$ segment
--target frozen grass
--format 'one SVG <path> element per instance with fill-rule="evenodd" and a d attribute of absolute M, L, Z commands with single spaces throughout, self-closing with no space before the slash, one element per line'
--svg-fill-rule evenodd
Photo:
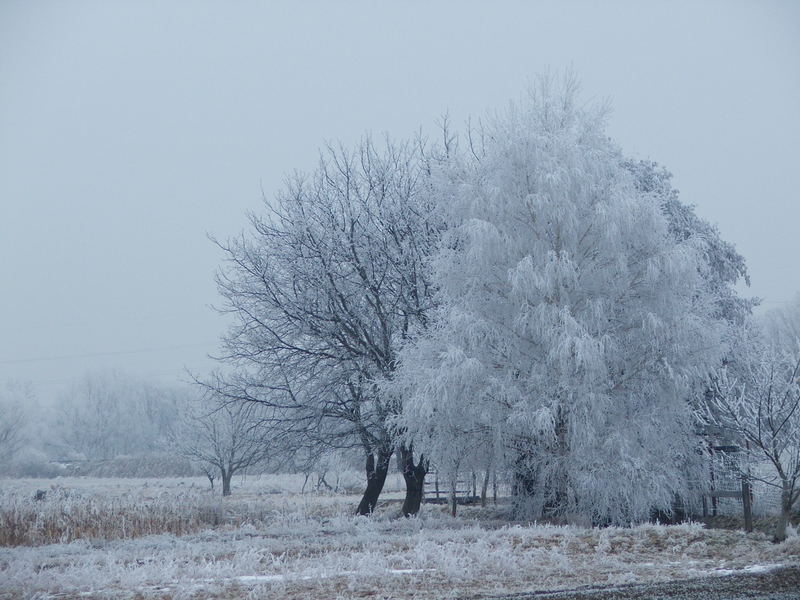
<path fill-rule="evenodd" d="M 121 538 L 131 538 L 163 533 L 182 535 L 220 524 L 225 516 L 218 506 L 188 495 L 169 499 L 157 498 L 143 503 L 130 498 L 107 498 L 83 495 L 59 490 L 50 493 L 45 500 L 36 502 L 16 495 L 0 494 L 0 546 L 37 545 L 56 543 L 67 543 L 80 539 L 92 539 L 107 540 Z"/>
<path fill-rule="evenodd" d="M 294 502 L 303 486 L 303 476 L 280 475 L 239 480 L 233 496 L 224 499 L 210 491 L 207 481 L 200 478 L 153 479 L 120 479 L 60 478 L 57 484 L 41 488 L 42 480 L 4 480 L 0 492 L 0 546 L 37 545 L 72 542 L 79 539 L 100 540 L 127 539 L 163 533 L 181 535 L 219 526 L 259 525 L 271 519 L 273 511 Z M 315 505 L 346 503 L 343 495 L 317 495 Z M 35 500 L 38 491 L 44 492 L 43 499 Z"/>
<path fill-rule="evenodd" d="M 575 527 L 500 525 L 495 521 L 473 519 L 480 511 L 465 512 L 465 517 L 449 518 L 442 507 L 426 506 L 418 519 L 396 519 L 396 505 L 385 505 L 372 519 L 351 516 L 357 497 L 303 495 L 274 489 L 292 487 L 264 481 L 241 486 L 229 500 L 210 498 L 203 489 L 169 482 L 160 487 L 150 483 L 146 496 L 141 489 L 125 489 L 123 481 L 100 490 L 88 481 L 77 493 L 116 498 L 158 498 L 158 503 L 184 505 L 187 496 L 219 507 L 229 516 L 212 528 L 203 528 L 192 533 L 149 535 L 133 539 L 82 538 L 69 543 L 0 548 L 0 596 L 10 598 L 84 597 L 89 598 L 337 598 L 370 597 L 421 598 L 467 597 L 542 589 L 562 589 L 580 586 L 669 580 L 784 564 L 796 564 L 800 558 L 800 539 L 794 536 L 782 545 L 772 545 L 763 534 L 746 535 L 738 531 L 706 530 L 699 525 L 643 526 L 632 529 L 583 529 Z M 21 485 L 5 494 L 25 494 L 31 491 Z M 66 495 L 64 501 L 77 505 L 77 496 Z"/>

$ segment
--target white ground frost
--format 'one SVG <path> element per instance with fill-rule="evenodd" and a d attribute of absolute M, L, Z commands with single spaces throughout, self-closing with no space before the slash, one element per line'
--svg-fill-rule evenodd
<path fill-rule="evenodd" d="M 396 518 L 397 507 L 384 504 L 373 518 L 350 516 L 356 499 L 352 496 L 323 497 L 285 493 L 260 496 L 262 519 L 256 522 L 238 522 L 234 517 L 214 528 L 185 535 L 151 535 L 130 539 L 81 539 L 68 543 L 0 548 L 0 598 L 228 598 L 232 597 L 343 598 L 383 595 L 399 598 L 465 597 L 544 589 L 566 589 L 586 585 L 613 585 L 761 571 L 800 561 L 800 538 L 793 537 L 781 545 L 772 545 L 764 535 L 705 529 L 696 524 L 673 526 L 645 525 L 633 528 L 584 529 L 580 527 L 510 524 L 471 517 L 475 512 L 453 519 L 436 507 L 426 506 L 421 517 L 410 519 Z M 254 492 L 239 488 L 239 497 L 216 501 L 232 511 L 254 502 Z"/>

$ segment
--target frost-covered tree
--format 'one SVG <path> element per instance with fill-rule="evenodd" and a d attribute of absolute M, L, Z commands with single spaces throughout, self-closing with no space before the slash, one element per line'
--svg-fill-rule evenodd
<path fill-rule="evenodd" d="M 59 408 L 54 428 L 61 443 L 67 450 L 81 455 L 90 460 L 104 460 L 123 455 L 147 454 L 159 450 L 166 437 L 170 424 L 177 414 L 176 405 L 179 395 L 176 390 L 157 386 L 114 371 L 102 371 L 86 375 L 72 385 L 59 399 Z"/>
<path fill-rule="evenodd" d="M 700 258 L 698 268 L 705 291 L 714 301 L 714 316 L 734 326 L 740 326 L 760 300 L 742 297 L 734 287 L 740 281 L 750 284 L 749 277 L 744 257 L 737 252 L 733 244 L 723 239 L 717 228 L 697 215 L 693 207 L 680 201 L 678 192 L 671 184 L 672 174 L 663 167 L 652 161 L 625 159 L 621 165 L 633 175 L 636 189 L 646 194 L 658 203 L 668 222 L 668 230 L 677 242 L 691 241 L 696 245 Z"/>
<path fill-rule="evenodd" d="M 357 512 L 368 515 L 374 509 L 395 450 L 399 451 L 410 494 L 404 512 L 417 512 L 426 462 L 407 445 L 396 446 L 396 433 L 388 423 L 399 411 L 399 400 L 382 394 L 377 382 L 393 376 L 398 345 L 424 325 L 430 301 L 429 285 L 422 264 L 437 231 L 427 204 L 425 163 L 420 145 L 389 143 L 380 149 L 367 138 L 353 151 L 330 147 L 323 151 L 318 168 L 311 174 L 293 176 L 275 199 L 265 203 L 265 215 L 252 215 L 249 233 L 221 245 L 226 254 L 226 264 L 218 278 L 219 289 L 236 321 L 224 338 L 225 359 L 234 371 L 207 383 L 217 393 L 235 402 L 254 403 L 268 408 L 273 426 L 294 447 L 360 448 L 364 454 L 367 486 Z"/>
<path fill-rule="evenodd" d="M 775 528 L 774 541 L 784 541 L 791 513 L 800 498 L 800 338 L 796 337 L 791 344 L 787 337 L 792 333 L 791 325 L 797 322 L 800 313 L 795 305 L 783 310 L 773 311 L 760 323 L 747 322 L 738 332 L 727 364 L 717 372 L 713 382 L 712 392 L 701 407 L 700 416 L 707 424 L 722 428 L 731 437 L 739 441 L 745 453 L 742 475 L 762 482 L 780 490 L 780 515 Z"/>
<path fill-rule="evenodd" d="M 219 473 L 222 483 L 222 496 L 231 495 L 231 480 L 234 475 L 265 461 L 273 449 L 270 440 L 261 426 L 263 422 L 254 406 L 227 402 L 209 394 L 196 398 L 186 398 L 181 404 L 181 415 L 171 432 L 170 438 L 173 446 L 182 456 L 196 463 L 209 480 L 213 490 L 214 473 Z"/>
<path fill-rule="evenodd" d="M 760 324 L 770 342 L 785 351 L 792 352 L 796 349 L 797 340 L 800 339 L 800 292 L 782 307 L 767 311 L 760 320 Z"/>
<path fill-rule="evenodd" d="M 686 399 L 718 363 L 721 351 L 720 332 L 713 317 L 717 300 L 703 284 L 701 242 L 696 235 L 676 236 L 654 195 L 641 188 L 605 131 L 605 111 L 579 105 L 575 82 L 541 81 L 528 97 L 469 133 L 468 144 L 433 176 L 447 228 L 432 262 L 438 307 L 427 333 L 405 348 L 396 387 L 408 396 L 400 422 L 413 442 L 439 464 L 468 461 L 491 448 L 516 475 L 517 507 L 530 515 L 579 515 L 595 522 L 629 523 L 646 519 L 654 507 L 669 511 L 675 495 L 686 490 L 688 466 L 695 461 L 696 442 Z"/>
<path fill-rule="evenodd" d="M 27 410 L 31 402 L 33 393 L 30 387 L 11 382 L 7 382 L 5 389 L 0 389 L 0 471 L 4 471 L 25 445 L 27 441 L 26 426 L 29 419 Z"/>

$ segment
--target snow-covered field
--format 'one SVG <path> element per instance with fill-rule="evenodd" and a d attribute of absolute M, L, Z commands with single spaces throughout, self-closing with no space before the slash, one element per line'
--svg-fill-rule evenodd
<path fill-rule="evenodd" d="M 456 520 L 446 515 L 442 507 L 425 506 L 419 519 L 397 519 L 399 481 L 390 481 L 387 499 L 373 518 L 352 517 L 357 495 L 299 494 L 302 478 L 281 476 L 237 481 L 231 498 L 212 497 L 202 479 L 144 480 L 62 479 L 52 490 L 41 481 L 1 481 L 0 506 L 4 525 L 31 518 L 30 533 L 58 532 L 57 523 L 70 523 L 71 513 L 103 523 L 110 516 L 115 525 L 86 526 L 83 531 L 100 533 L 83 538 L 76 527 L 61 533 L 63 541 L 0 547 L 0 598 L 230 598 L 234 597 L 327 598 L 376 597 L 411 598 L 471 597 L 541 589 L 566 589 L 581 586 L 670 580 L 761 570 L 800 562 L 800 538 L 794 536 L 781 545 L 771 544 L 765 535 L 707 529 L 694 525 L 593 529 L 503 523 L 492 518 L 494 509 L 467 509 Z M 148 513 L 157 513 L 150 521 L 164 527 L 180 515 L 188 524 L 177 533 L 152 533 L 123 525 L 126 518 L 145 524 Z M 49 490 L 44 500 L 32 501 L 36 488 Z M 204 510 L 213 517 L 196 516 Z"/>

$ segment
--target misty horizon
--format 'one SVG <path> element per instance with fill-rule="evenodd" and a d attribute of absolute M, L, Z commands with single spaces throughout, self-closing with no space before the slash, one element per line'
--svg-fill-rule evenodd
<path fill-rule="evenodd" d="M 694 205 L 747 260 L 752 285 L 741 293 L 763 298 L 762 310 L 783 306 L 800 288 L 794 265 L 800 250 L 792 175 L 800 129 L 800 11 L 790 1 L 755 5 L 715 2 L 699 4 L 575 3 L 565 12 L 559 3 L 511 4 L 503 7 L 413 4 L 392 9 L 359 3 L 306 9 L 286 3 L 227 6 L 211 4 L 72 4 L 7 2 L 0 7 L 0 177 L 3 298 L 0 379 L 32 383 L 39 397 L 52 400 L 87 373 L 114 370 L 170 385 L 211 369 L 227 322 L 210 307 L 221 303 L 213 279 L 223 256 L 206 235 L 226 239 L 247 227 L 246 212 L 256 211 L 280 189 L 285 174 L 315 169 L 319 148 L 329 141 L 350 146 L 366 133 L 403 138 L 436 132 L 436 124 L 445 112 L 457 128 L 523 94 L 539 72 L 572 69 L 581 80 L 584 98 L 610 100 L 609 133 L 629 156 L 655 160 L 671 171 L 682 201 Z"/>

